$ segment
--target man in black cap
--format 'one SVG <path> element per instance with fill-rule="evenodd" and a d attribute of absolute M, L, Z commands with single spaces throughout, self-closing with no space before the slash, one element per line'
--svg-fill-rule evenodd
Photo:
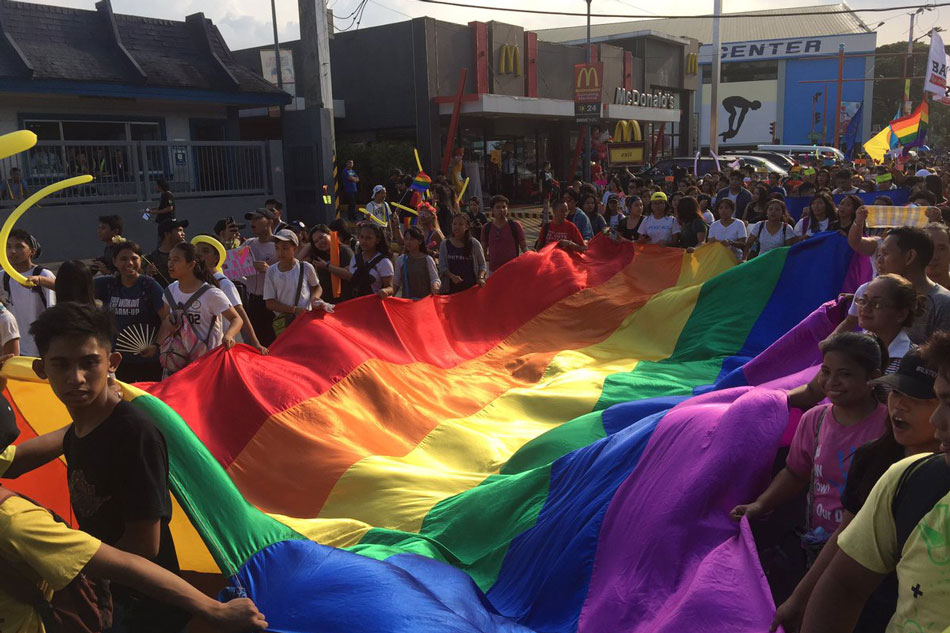
<path fill-rule="evenodd" d="M 246 227 L 246 224 L 236 222 L 233 217 L 229 216 L 228 217 L 218 220 L 214 226 L 214 233 L 218 239 L 227 250 L 239 248 L 243 241 L 240 231 Z"/>
<path fill-rule="evenodd" d="M 165 289 L 172 281 L 168 268 L 168 263 L 171 250 L 178 244 L 186 240 L 184 230 L 189 224 L 189 220 L 168 219 L 158 224 L 158 235 L 160 242 L 158 248 L 148 255 L 146 273 L 153 278 Z"/>
<path fill-rule="evenodd" d="M 267 309 L 263 296 L 265 274 L 268 268 L 277 262 L 273 226 L 277 218 L 272 210 L 266 207 L 257 209 L 245 215 L 245 219 L 249 220 L 254 236 L 244 243 L 250 248 L 257 274 L 246 277 L 248 299 L 245 308 L 260 342 L 265 346 L 272 344 L 276 338 L 273 331 L 273 313 Z"/>

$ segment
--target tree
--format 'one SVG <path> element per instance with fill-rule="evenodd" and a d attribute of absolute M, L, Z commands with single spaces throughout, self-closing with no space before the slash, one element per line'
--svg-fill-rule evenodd
<path fill-rule="evenodd" d="M 900 80 L 874 81 L 872 127 L 876 130 L 881 129 L 895 117 L 903 100 L 904 82 Z M 905 53 L 907 49 L 906 43 L 894 43 L 878 47 L 875 52 L 879 55 L 875 58 L 875 78 L 890 77 L 900 78 L 904 76 L 905 57 L 893 53 Z M 938 146 L 945 147 L 950 143 L 950 107 L 939 103 L 931 102 L 926 143 L 932 147 Z M 913 77 L 921 77 L 925 74 L 929 48 L 929 42 L 915 42 L 913 49 L 915 54 L 911 59 L 909 75 Z M 911 79 L 910 98 L 915 105 L 922 99 L 924 79 Z"/>

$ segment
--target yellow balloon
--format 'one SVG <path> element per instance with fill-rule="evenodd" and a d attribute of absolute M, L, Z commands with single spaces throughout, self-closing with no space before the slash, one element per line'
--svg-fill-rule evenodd
<path fill-rule="evenodd" d="M 6 158 L 27 150 L 33 147 L 37 141 L 37 137 L 33 132 L 26 130 L 20 130 L 0 136 L 0 159 Z"/>
<path fill-rule="evenodd" d="M 373 222 L 382 227 L 386 227 L 387 223 L 373 215 L 365 208 L 359 208 L 358 210 L 362 213 L 368 216 Z"/>
<path fill-rule="evenodd" d="M 205 235 L 199 235 L 192 238 L 191 243 L 196 246 L 199 243 L 206 243 L 214 247 L 218 254 L 219 258 L 218 264 L 216 268 L 216 272 L 222 272 L 222 267 L 226 258 L 226 250 L 220 241 L 213 237 Z"/>
<path fill-rule="evenodd" d="M 398 203 L 389 203 L 393 206 L 411 213 L 415 215 L 419 215 L 417 211 L 409 207 L 402 205 Z"/>
<path fill-rule="evenodd" d="M 25 286 L 32 286 L 28 279 L 13 268 L 6 254 L 6 244 L 15 223 L 28 209 L 42 199 L 53 193 L 69 187 L 87 183 L 92 181 L 93 177 L 89 175 L 82 175 L 54 183 L 31 195 L 18 206 L 7 219 L 0 230 L 0 265 L 12 279 Z M 35 135 L 32 136 L 35 142 Z M 6 137 L 0 137 L 1 140 Z"/>

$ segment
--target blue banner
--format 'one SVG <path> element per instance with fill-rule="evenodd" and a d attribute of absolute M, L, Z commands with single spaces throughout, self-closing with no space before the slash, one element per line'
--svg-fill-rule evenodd
<path fill-rule="evenodd" d="M 894 206 L 901 206 L 906 204 L 909 198 L 910 189 L 896 189 L 898 190 L 867 192 L 863 192 L 856 194 L 867 205 L 873 204 L 874 200 L 881 196 L 886 196 L 890 198 Z M 807 208 L 813 198 L 806 196 L 804 197 L 789 197 L 784 199 L 789 213 L 796 222 L 801 218 L 803 211 Z M 840 202 L 844 195 L 835 195 L 834 198 L 836 204 Z"/>

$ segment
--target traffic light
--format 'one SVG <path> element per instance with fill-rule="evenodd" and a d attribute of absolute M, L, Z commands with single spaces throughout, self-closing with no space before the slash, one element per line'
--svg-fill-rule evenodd
<path fill-rule="evenodd" d="M 771 137 L 774 138 L 775 136 L 775 131 L 776 121 L 775 123 L 774 121 L 770 123 L 769 128 L 769 132 Z"/>
<path fill-rule="evenodd" d="M 816 124 L 821 122 L 821 113 L 819 112 L 815 112 L 814 115 L 814 121 Z"/>

